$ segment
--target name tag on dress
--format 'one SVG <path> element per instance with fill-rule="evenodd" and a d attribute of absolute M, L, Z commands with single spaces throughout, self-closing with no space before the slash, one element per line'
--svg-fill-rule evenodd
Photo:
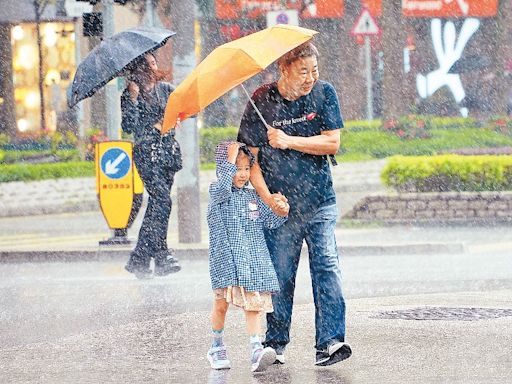
<path fill-rule="evenodd" d="M 259 218 L 260 215 L 258 209 L 258 205 L 256 201 L 251 201 L 248 203 L 249 217 L 251 220 L 255 220 Z"/>

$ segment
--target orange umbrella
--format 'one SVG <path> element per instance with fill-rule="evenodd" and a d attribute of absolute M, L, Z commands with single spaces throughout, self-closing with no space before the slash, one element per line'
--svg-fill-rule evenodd
<path fill-rule="evenodd" d="M 171 94 L 168 99 L 164 116 L 162 131 L 164 133 L 175 127 L 176 123 L 196 114 L 220 97 L 249 78 L 260 72 L 290 50 L 309 40 L 318 32 L 300 27 L 282 24 L 279 24 L 222 45 L 214 49 L 178 86 Z"/>

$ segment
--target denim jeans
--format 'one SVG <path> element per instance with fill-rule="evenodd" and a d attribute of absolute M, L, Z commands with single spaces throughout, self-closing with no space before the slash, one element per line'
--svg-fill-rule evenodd
<path fill-rule="evenodd" d="M 278 352 L 282 352 L 290 340 L 289 336 L 296 276 L 302 246 L 304 239 L 308 247 L 311 279 L 315 306 L 316 348 L 323 349 L 333 340 L 344 341 L 345 335 L 345 302 L 342 294 L 341 277 L 335 234 L 337 211 L 336 204 L 318 208 L 314 215 L 306 221 L 296 217 L 292 218 L 282 226 L 274 230 L 266 230 L 266 240 L 278 278 L 281 290 L 273 296 L 274 312 L 267 314 L 267 329 L 265 345 L 273 347 Z"/>
<path fill-rule="evenodd" d="M 136 147 L 134 151 L 134 160 L 146 190 L 149 196 L 148 203 L 142 224 L 139 233 L 137 244 L 131 256 L 132 263 L 143 268 L 149 268 L 151 257 L 156 255 L 160 251 L 167 251 L 167 236 L 170 213 L 171 213 L 172 201 L 170 195 L 175 173 L 161 163 L 157 160 L 151 161 L 151 148 L 146 147 Z"/>

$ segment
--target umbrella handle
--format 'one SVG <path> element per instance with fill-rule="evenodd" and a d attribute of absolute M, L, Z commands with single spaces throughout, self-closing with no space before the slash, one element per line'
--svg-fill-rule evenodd
<path fill-rule="evenodd" d="M 241 86 L 248 98 L 251 104 L 260 118 L 263 123 L 264 123 L 265 127 L 269 126 L 261 113 L 257 107 L 249 94 L 243 84 L 241 84 Z"/>

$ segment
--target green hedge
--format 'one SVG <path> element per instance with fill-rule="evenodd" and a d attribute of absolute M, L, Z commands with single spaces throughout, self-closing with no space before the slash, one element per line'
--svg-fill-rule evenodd
<path fill-rule="evenodd" d="M 62 178 L 68 177 L 70 178 L 95 176 L 95 164 L 92 162 L 64 162 L 62 163 L 26 164 L 0 164 L 0 182 L 25 181 Z"/>
<path fill-rule="evenodd" d="M 0 163 L 11 164 L 27 161 L 36 161 L 37 159 L 53 157 L 57 161 L 79 161 L 79 155 L 77 149 L 68 149 L 66 150 L 57 150 L 55 153 L 50 150 L 0 150 Z"/>
<path fill-rule="evenodd" d="M 429 156 L 413 157 L 395 156 L 390 158 L 382 173 L 381 177 L 384 184 L 402 192 L 409 191 L 428 192 L 451 191 L 495 191 L 512 190 L 512 156 L 475 156 L 453 155 L 444 155 L 442 156 Z"/>
<path fill-rule="evenodd" d="M 225 140 L 236 140 L 238 131 L 238 127 L 220 127 L 216 128 L 209 128 L 200 130 L 200 161 L 203 163 L 209 163 L 214 162 L 215 156 L 215 149 L 218 143 Z"/>
<path fill-rule="evenodd" d="M 377 131 L 358 131 L 342 130 L 340 153 L 344 154 L 357 153 L 362 153 L 370 156 L 374 158 L 383 158 L 395 155 L 405 155 L 409 156 L 428 155 L 434 155 L 439 153 L 462 148 L 488 148 L 512 146 L 512 137 L 492 131 L 487 130 L 480 128 L 465 128 L 456 130 L 440 129 L 435 129 L 431 130 L 432 137 L 423 139 L 402 140 L 398 136 L 388 133 Z"/>

